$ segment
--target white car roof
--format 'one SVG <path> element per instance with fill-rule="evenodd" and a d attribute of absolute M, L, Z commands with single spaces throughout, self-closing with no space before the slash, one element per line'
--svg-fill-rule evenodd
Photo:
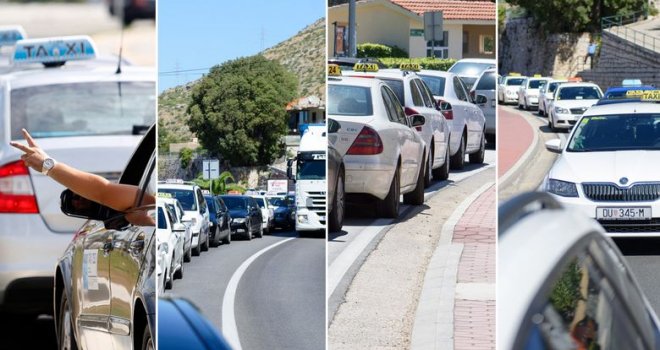
<path fill-rule="evenodd" d="M 465 58 L 457 61 L 455 64 L 460 62 L 475 63 L 483 63 L 496 64 L 496 60 L 495 59 L 477 58 Z"/>
<path fill-rule="evenodd" d="M 375 87 L 383 83 L 379 79 L 362 78 L 350 76 L 343 76 L 338 78 L 333 77 L 333 78 L 328 80 L 328 84 L 342 85 L 346 85 L 366 87 Z"/>
<path fill-rule="evenodd" d="M 619 114 L 628 114 L 653 113 L 660 114 L 660 104 L 651 102 L 619 102 L 615 103 L 611 103 L 600 105 L 595 105 L 588 109 L 584 114 L 584 116 L 602 115 Z"/>
<path fill-rule="evenodd" d="M 404 74 L 403 71 L 392 69 L 386 70 L 380 70 L 377 72 L 354 72 L 356 71 L 349 72 L 349 76 L 355 76 L 353 77 L 362 76 L 372 76 L 378 78 L 382 78 L 397 79 L 404 80 L 409 77 L 418 77 L 416 73 L 410 72 Z"/>
<path fill-rule="evenodd" d="M 159 183 L 158 186 L 159 189 L 182 189 L 189 190 L 193 191 L 196 186 L 196 185 L 185 184 L 165 183 Z"/>
<path fill-rule="evenodd" d="M 154 68 L 131 66 L 122 67 L 122 74 L 116 74 L 116 66 L 105 65 L 105 66 L 65 65 L 61 67 L 37 69 L 33 69 L 17 70 L 0 75 L 0 81 L 11 82 L 12 88 L 18 88 L 30 86 L 37 86 L 67 83 L 91 82 L 100 81 L 143 81 L 156 82 L 156 73 Z"/>
<path fill-rule="evenodd" d="M 440 77 L 449 78 L 456 76 L 458 76 L 454 73 L 445 71 L 431 70 L 420 70 L 418 73 L 421 75 L 436 76 Z M 486 71 L 487 71 L 491 69 L 487 69 Z"/>
<path fill-rule="evenodd" d="M 595 87 L 599 89 L 600 89 L 597 84 L 586 82 L 567 82 L 563 84 L 561 84 L 558 88 L 558 89 L 562 89 L 568 87 Z"/>

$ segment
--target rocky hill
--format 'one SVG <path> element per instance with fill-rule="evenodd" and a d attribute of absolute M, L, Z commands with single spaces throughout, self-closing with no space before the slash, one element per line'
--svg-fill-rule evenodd
<path fill-rule="evenodd" d="M 299 77 L 299 97 L 316 95 L 325 100 L 325 18 L 321 18 L 303 29 L 292 37 L 266 50 L 262 54 L 269 59 L 276 60 Z M 164 148 L 170 143 L 190 141 L 193 136 L 186 124 L 188 118 L 186 111 L 190 96 L 190 92 L 196 81 L 195 81 L 163 91 L 159 98 L 159 147 Z M 168 149 L 161 149 L 161 153 L 167 153 Z"/>

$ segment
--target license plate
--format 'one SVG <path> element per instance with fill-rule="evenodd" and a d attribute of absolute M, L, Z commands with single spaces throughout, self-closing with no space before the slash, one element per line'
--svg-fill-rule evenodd
<path fill-rule="evenodd" d="M 611 220 L 649 220 L 652 218 L 652 214 L 651 207 L 597 207 L 596 214 L 596 219 Z"/>

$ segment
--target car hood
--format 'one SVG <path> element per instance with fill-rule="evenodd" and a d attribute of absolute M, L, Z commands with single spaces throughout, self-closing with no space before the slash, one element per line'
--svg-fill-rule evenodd
<path fill-rule="evenodd" d="M 289 211 L 290 210 L 289 207 L 278 207 L 273 211 L 276 213 L 285 213 Z"/>
<path fill-rule="evenodd" d="M 564 152 L 549 172 L 549 178 L 579 183 L 588 182 L 609 182 L 619 184 L 619 180 L 624 177 L 628 178 L 628 184 L 639 182 L 660 181 L 660 152 L 654 151 L 635 150 L 633 151 L 591 152 L 578 153 L 574 152 Z"/>
<path fill-rule="evenodd" d="M 248 216 L 248 213 L 246 209 L 229 209 L 229 213 L 231 218 L 239 218 L 243 217 L 243 218 Z"/>
<path fill-rule="evenodd" d="M 569 108 L 586 107 L 590 107 L 597 103 L 599 101 L 596 99 L 589 99 L 585 100 L 554 100 L 554 106 L 557 107 Z"/>

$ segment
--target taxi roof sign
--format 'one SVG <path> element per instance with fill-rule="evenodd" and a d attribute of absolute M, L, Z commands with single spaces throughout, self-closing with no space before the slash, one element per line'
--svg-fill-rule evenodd
<path fill-rule="evenodd" d="M 580 77 L 570 77 L 566 80 L 569 82 L 581 82 L 584 80 Z"/>
<path fill-rule="evenodd" d="M 157 194 L 159 198 L 173 198 L 172 194 L 167 192 L 158 192 L 158 194 Z"/>
<path fill-rule="evenodd" d="M 399 68 L 400 70 L 413 71 L 417 72 L 421 70 L 421 67 L 419 63 L 414 63 L 410 62 L 412 63 L 401 63 Z"/>
<path fill-rule="evenodd" d="M 653 90 L 628 90 L 626 93 L 626 98 L 632 98 L 639 99 L 642 101 L 656 102 L 660 102 L 660 90 L 655 89 Z"/>
<path fill-rule="evenodd" d="M 511 72 L 510 71 L 509 76 L 516 77 L 522 76 L 520 75 L 522 74 L 515 72 Z"/>
<path fill-rule="evenodd" d="M 353 70 L 357 72 L 378 72 L 379 68 L 377 64 L 373 63 L 356 63 Z"/>
<path fill-rule="evenodd" d="M 341 68 L 336 64 L 329 64 L 328 67 L 328 76 L 341 76 L 342 74 Z"/>
<path fill-rule="evenodd" d="M 14 26 L 0 26 L 0 46 L 9 46 L 14 45 L 17 41 L 26 39 L 27 36 L 22 26 L 16 25 Z"/>
<path fill-rule="evenodd" d="M 69 36 L 65 37 L 47 38 L 19 40 L 16 43 L 13 59 L 13 64 L 41 63 L 47 66 L 61 65 L 68 61 L 77 60 L 87 60 L 96 58 L 96 49 L 92 39 L 88 36 Z"/>
<path fill-rule="evenodd" d="M 542 75 L 540 74 L 535 74 L 534 73 L 533 78 L 542 78 Z"/>

